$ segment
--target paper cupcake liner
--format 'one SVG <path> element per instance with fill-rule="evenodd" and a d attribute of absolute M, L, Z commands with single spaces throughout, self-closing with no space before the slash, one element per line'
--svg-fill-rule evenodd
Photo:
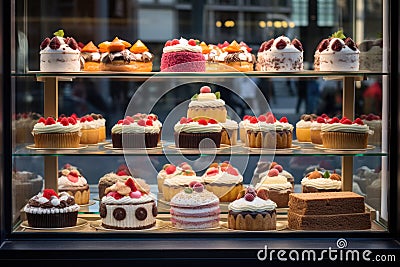
<path fill-rule="evenodd" d="M 290 148 L 292 145 L 292 134 L 290 131 L 266 132 L 255 132 L 248 130 L 247 135 L 246 145 L 252 148 L 260 148 L 279 149 Z"/>
<path fill-rule="evenodd" d="M 174 135 L 175 143 L 176 147 L 181 148 L 199 148 L 201 141 L 207 139 L 211 139 L 213 143 L 214 141 L 215 147 L 220 148 L 221 140 L 221 132 L 201 133 L 183 133 L 185 132 L 177 133 L 175 131 Z"/>
<path fill-rule="evenodd" d="M 95 129 L 81 129 L 81 133 L 82 133 L 80 140 L 80 143 L 83 144 L 97 144 L 99 141 L 99 129 L 97 128 Z"/>
<path fill-rule="evenodd" d="M 35 147 L 42 148 L 77 148 L 79 147 L 80 139 L 80 132 L 74 132 L 72 133 L 60 133 L 38 134 L 34 134 L 34 139 Z"/>
<path fill-rule="evenodd" d="M 368 142 L 368 133 L 357 133 L 337 132 L 321 132 L 321 136 L 323 144 L 322 144 L 324 148 L 341 149 L 366 149 Z"/>
<path fill-rule="evenodd" d="M 77 211 L 75 212 L 62 213 L 54 214 L 38 214 L 26 213 L 28 221 L 28 225 L 31 227 L 40 228 L 55 228 L 70 227 L 75 226 L 77 222 L 78 213 Z"/>
<path fill-rule="evenodd" d="M 296 136 L 298 141 L 301 142 L 312 142 L 311 139 L 311 132 L 310 128 L 296 128 Z"/>
<path fill-rule="evenodd" d="M 322 144 L 321 131 L 322 130 L 311 130 L 311 142 L 314 144 Z"/>

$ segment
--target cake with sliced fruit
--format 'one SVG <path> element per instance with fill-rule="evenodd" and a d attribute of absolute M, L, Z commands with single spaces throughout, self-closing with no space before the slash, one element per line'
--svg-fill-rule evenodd
<path fill-rule="evenodd" d="M 171 223 L 173 227 L 180 229 L 203 229 L 218 228 L 220 221 L 220 203 L 218 197 L 211 192 L 205 189 L 203 184 L 193 180 L 188 187 L 186 187 L 179 193 L 174 196 L 171 201 L 170 204 Z"/>
<path fill-rule="evenodd" d="M 80 123 L 76 121 L 74 117 L 64 117 L 56 120 L 52 117 L 43 118 L 42 116 L 34 126 L 32 132 L 34 139 L 35 147 L 40 148 L 77 148 L 79 147 L 81 132 L 81 127 Z"/>
<path fill-rule="evenodd" d="M 184 188 L 189 186 L 191 182 L 195 181 L 201 183 L 202 181 L 201 177 L 198 177 L 194 171 L 190 169 L 187 169 L 176 175 L 168 179 L 164 179 L 162 186 L 162 190 L 163 196 L 165 201 L 170 202 L 173 197 L 184 189 Z"/>
<path fill-rule="evenodd" d="M 221 140 L 221 135 L 222 127 L 216 120 L 212 119 L 199 119 L 196 121 L 190 118 L 182 117 L 179 122 L 175 124 L 174 129 L 174 134 L 175 146 L 178 148 L 194 148 L 198 149 L 199 147 L 204 148 L 220 148 Z"/>
<path fill-rule="evenodd" d="M 118 181 L 125 182 L 128 178 L 132 177 L 128 170 L 123 169 L 119 169 L 115 171 L 117 172 L 110 172 L 104 175 L 99 179 L 98 184 L 98 189 L 99 199 L 101 200 L 105 193 L 106 188 L 110 187 Z"/>
<path fill-rule="evenodd" d="M 120 120 L 113 126 L 111 130 L 112 142 L 113 148 L 152 148 L 157 147 L 160 133 L 161 129 L 160 125 L 154 122 L 156 118 L 151 117 L 147 117 L 143 119 L 135 118 L 131 116 L 126 116 L 124 119 Z"/>
<path fill-rule="evenodd" d="M 81 70 L 81 53 L 78 44 L 74 38 L 70 37 L 64 37 L 64 30 L 58 30 L 51 39 L 48 37 L 45 38 L 40 45 L 40 71 L 47 72 L 77 72 Z"/>
<path fill-rule="evenodd" d="M 30 198 L 24 209 L 27 217 L 28 225 L 35 228 L 60 228 L 76 226 L 77 222 L 78 212 L 80 210 L 80 206 L 75 203 L 74 197 L 65 192 L 61 192 L 58 194 L 52 189 L 46 188 L 41 192 Z"/>
<path fill-rule="evenodd" d="M 260 182 L 265 176 L 267 176 L 270 170 L 274 169 L 278 170 L 279 174 L 285 177 L 286 177 L 287 181 L 288 182 L 292 185 L 293 191 L 294 189 L 294 178 L 292 174 L 283 168 L 284 167 L 276 162 L 260 161 L 259 161 L 253 173 L 253 177 L 252 179 L 256 184 Z"/>
<path fill-rule="evenodd" d="M 359 71 L 359 60 L 360 52 L 355 42 L 349 37 L 346 38 L 342 31 L 338 31 L 329 38 L 321 41 L 317 48 L 318 53 L 314 55 L 320 58 L 315 60 L 315 64 L 319 64 L 319 66 L 314 66 L 314 69 L 318 69 L 321 71 Z"/>
<path fill-rule="evenodd" d="M 339 149 L 366 149 L 368 142 L 368 137 L 371 132 L 367 124 L 366 126 L 361 119 L 357 117 L 353 122 L 345 117 L 340 120 L 336 117 L 334 117 L 325 124 L 321 125 L 321 131 L 322 145 L 324 148 Z"/>
<path fill-rule="evenodd" d="M 113 41 L 106 41 L 99 44 L 100 51 L 104 51 L 101 56 L 100 70 L 107 71 L 134 72 L 150 72 L 152 69 L 152 64 L 154 56 L 144 44 L 139 40 L 133 45 L 126 41 L 115 37 Z"/>
<path fill-rule="evenodd" d="M 183 38 L 178 39 L 168 40 L 165 44 L 162 55 L 161 60 L 160 70 L 164 72 L 205 72 L 205 58 L 202 53 L 202 49 L 199 44 L 199 41 L 192 39 L 186 40 L 188 39 Z"/>
<path fill-rule="evenodd" d="M 245 190 L 242 190 L 235 201 L 231 202 L 228 206 L 228 229 L 251 231 L 259 231 L 276 230 L 276 218 L 277 220 L 276 210 L 277 204 L 269 198 L 266 190 L 260 189 L 256 191 L 253 187 L 249 187 Z"/>
<path fill-rule="evenodd" d="M 227 71 L 229 72 L 236 71 L 244 72 L 253 71 L 256 60 L 255 56 L 251 53 L 252 49 L 245 43 L 243 41 L 239 43 L 234 39 L 231 43 L 225 42 L 217 45 L 221 50 L 223 52 L 213 58 L 214 62 L 218 62 L 219 64 L 218 71 Z"/>
<path fill-rule="evenodd" d="M 361 115 L 360 117 L 363 123 L 368 126 L 373 133 L 371 133 L 368 137 L 368 144 L 373 145 L 381 145 L 382 141 L 382 120 L 380 116 L 375 114 L 369 113 L 371 114 L 366 115 L 366 114 Z"/>
<path fill-rule="evenodd" d="M 204 184 L 206 189 L 212 192 L 220 198 L 220 202 L 230 202 L 234 201 L 239 193 L 243 188 L 243 177 L 240 173 L 237 168 L 233 167 L 229 162 L 230 161 L 226 161 L 220 164 L 216 163 L 212 163 L 203 175 L 202 180 Z"/>
<path fill-rule="evenodd" d="M 193 173 L 193 169 L 192 168 L 188 163 L 184 162 L 177 166 L 169 163 L 164 165 L 157 175 L 158 192 L 163 194 L 163 189 L 162 189 L 164 181 L 167 179 L 169 179 L 182 174 L 187 172 L 185 171 L 189 171 L 186 173 Z"/>
<path fill-rule="evenodd" d="M 305 193 L 330 192 L 338 192 L 342 190 L 342 185 L 341 176 L 334 172 L 315 170 L 305 175 L 301 182 L 302 188 L 302 192 Z"/>
<path fill-rule="evenodd" d="M 101 200 L 99 211 L 103 227 L 108 229 L 127 230 L 135 230 L 148 229 L 154 227 L 156 224 L 156 217 L 158 213 L 157 207 L 153 196 L 142 189 L 140 185 L 136 182 L 134 178 L 129 178 L 124 182 L 118 181 L 110 187 L 106 188 L 105 193 L 106 194 Z"/>
<path fill-rule="evenodd" d="M 246 140 L 246 146 L 252 148 L 284 149 L 292 147 L 293 125 L 289 124 L 286 117 L 282 117 L 278 122 L 275 117 L 271 112 L 267 112 L 265 115 L 261 115 L 258 117 L 251 117 L 249 120 L 250 123 L 246 126 L 247 137 Z"/>
<path fill-rule="evenodd" d="M 311 122 L 310 131 L 311 142 L 314 144 L 320 145 L 322 144 L 321 131 L 321 126 L 327 122 L 330 118 L 325 114 L 321 114 L 323 115 L 317 117 L 316 119 Z"/>
<path fill-rule="evenodd" d="M 301 42 L 297 39 L 290 40 L 289 38 L 284 36 L 277 37 L 278 38 L 263 42 L 258 50 L 257 59 L 259 67 L 259 70 L 263 71 L 280 72 L 284 72 L 303 71 L 303 48 Z"/>
<path fill-rule="evenodd" d="M 88 204 L 90 199 L 90 190 L 87 181 L 77 167 L 73 166 L 69 164 L 65 164 L 63 169 L 59 170 L 58 177 L 58 192 L 65 192 L 69 194 L 75 198 L 75 202 L 80 205 Z"/>
<path fill-rule="evenodd" d="M 100 69 L 100 63 L 101 55 L 99 49 L 93 42 L 94 41 L 91 41 L 85 45 L 81 50 L 81 55 L 84 61 L 83 70 L 86 71 L 99 71 Z"/>

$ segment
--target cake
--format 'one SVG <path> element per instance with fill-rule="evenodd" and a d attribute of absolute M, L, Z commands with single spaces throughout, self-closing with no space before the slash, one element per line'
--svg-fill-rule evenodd
<path fill-rule="evenodd" d="M 257 60 L 261 71 L 282 72 L 286 72 L 303 71 L 303 48 L 301 42 L 297 39 L 293 39 L 292 41 L 288 38 L 284 36 L 277 37 L 278 38 L 263 42 L 260 47 L 257 56 Z"/>
<path fill-rule="evenodd" d="M 229 67 L 222 63 L 224 59 L 221 56 L 221 61 L 218 60 L 223 52 L 221 48 L 214 44 L 210 44 L 208 45 L 204 42 L 200 42 L 200 46 L 202 49 L 202 53 L 205 59 L 206 63 L 206 72 L 217 72 L 228 71 Z"/>
<path fill-rule="evenodd" d="M 206 229 L 219 227 L 220 217 L 220 209 L 218 197 L 204 188 L 203 184 L 193 181 L 190 187 L 187 187 L 171 199 L 170 206 L 171 222 L 173 227 L 180 229 Z"/>
<path fill-rule="evenodd" d="M 60 31 L 55 32 L 53 38 L 46 37 L 40 45 L 40 71 L 47 72 L 79 72 L 81 68 L 81 62 L 80 51 L 77 43 L 75 39 L 71 37 L 64 38 L 64 34 L 63 30 L 58 30 Z"/>
<path fill-rule="evenodd" d="M 205 59 L 202 53 L 202 49 L 196 40 L 190 39 L 181 38 L 179 39 L 168 40 L 165 44 L 162 55 L 161 60 L 160 70 L 163 72 L 205 72 Z"/>
<path fill-rule="evenodd" d="M 292 174 L 286 170 L 284 170 L 282 165 L 281 165 L 276 162 L 259 161 L 253 173 L 253 176 L 252 181 L 256 181 L 257 184 L 263 177 L 267 176 L 270 170 L 274 169 L 278 170 L 279 174 L 285 177 L 286 177 L 287 181 L 288 182 L 292 185 L 293 191 L 294 189 L 294 178 Z"/>
<path fill-rule="evenodd" d="M 227 119 L 226 122 L 219 124 L 222 126 L 221 139 L 221 144 L 223 144 L 233 146 L 237 144 L 238 136 L 238 129 L 239 127 L 237 122 L 233 120 L 229 119 Z"/>
<path fill-rule="evenodd" d="M 165 164 L 162 169 L 158 172 L 157 177 L 158 191 L 159 193 L 163 193 L 163 189 L 162 189 L 164 181 L 178 175 L 182 175 L 183 173 L 188 174 L 192 174 L 196 175 L 191 167 L 188 163 L 184 162 L 177 166 L 173 164 Z"/>
<path fill-rule="evenodd" d="M 366 114 L 361 115 L 360 117 L 363 123 L 369 127 L 369 129 L 373 131 L 373 133 L 369 135 L 368 136 L 368 144 L 373 145 L 381 145 L 382 141 L 382 121 L 380 116 L 375 114 L 369 113 L 371 114 L 366 115 Z"/>
<path fill-rule="evenodd" d="M 170 202 L 173 197 L 180 192 L 186 187 L 189 187 L 190 183 L 194 181 L 197 182 L 201 183 L 202 182 L 202 178 L 195 175 L 197 174 L 192 170 L 187 170 L 179 174 L 174 176 L 168 179 L 164 179 L 162 186 L 163 197 L 165 201 Z"/>
<path fill-rule="evenodd" d="M 278 208 L 288 207 L 289 195 L 294 192 L 293 190 L 293 186 L 288 180 L 285 176 L 281 175 L 280 174 L 277 168 L 271 168 L 265 176 L 261 177 L 260 182 L 256 184 L 255 189 L 263 189 L 267 191 L 270 199 L 275 202 Z"/>
<path fill-rule="evenodd" d="M 250 118 L 249 123 L 246 127 L 247 135 L 246 142 L 246 146 L 252 148 L 257 148 L 280 149 L 291 148 L 292 146 L 293 126 L 288 122 L 286 117 L 282 117 L 278 122 L 274 116 L 270 111 L 265 115 L 260 115 L 258 118 L 254 117 Z"/>
<path fill-rule="evenodd" d="M 247 136 L 247 129 L 250 123 L 250 119 L 254 116 L 246 115 L 245 115 L 242 120 L 242 121 L 239 122 L 239 135 L 240 141 L 244 144 L 246 142 Z"/>
<path fill-rule="evenodd" d="M 208 65 L 210 65 L 210 61 L 217 63 L 218 65 L 217 71 L 229 71 L 227 72 L 235 71 L 246 72 L 254 70 L 254 65 L 256 61 L 255 56 L 251 53 L 252 49 L 245 43 L 243 41 L 239 43 L 234 39 L 230 44 L 226 41 L 222 44 L 218 44 L 219 49 L 221 49 L 221 53 L 218 53 L 211 58 L 208 55 Z"/>
<path fill-rule="evenodd" d="M 200 93 L 194 95 L 191 99 L 187 112 L 187 117 L 195 119 L 196 118 L 200 118 L 213 119 L 221 123 L 226 123 L 227 113 L 224 100 L 220 99 L 220 92 L 212 93 L 210 86 L 204 86 L 200 88 Z"/>
<path fill-rule="evenodd" d="M 58 194 L 52 189 L 44 189 L 42 193 L 37 194 L 30 199 L 24 208 L 27 217 L 28 225 L 35 228 L 59 228 L 76 226 L 78 213 L 80 206 L 75 203 L 74 197 L 69 195 L 68 193 L 62 192 Z"/>
<path fill-rule="evenodd" d="M 83 144 L 97 144 L 99 141 L 99 130 L 100 128 L 98 123 L 94 120 L 92 116 L 88 115 L 82 117 L 78 120 L 81 126 L 81 134 L 80 143 Z"/>
<path fill-rule="evenodd" d="M 65 164 L 63 169 L 59 170 L 58 177 L 58 192 L 65 192 L 74 197 L 76 204 L 81 205 L 88 204 L 90 199 L 90 190 L 87 181 L 83 176 L 79 170 L 75 167 L 69 164 Z"/>
<path fill-rule="evenodd" d="M 364 197 L 352 192 L 325 192 L 312 194 L 304 193 L 294 193 L 290 195 L 288 217 L 288 228 L 295 230 L 313 230 L 322 231 L 326 230 L 330 231 L 337 230 L 365 230 L 371 228 L 371 224 L 370 213 L 365 210 Z"/>
<path fill-rule="evenodd" d="M 81 132 L 81 125 L 72 117 L 65 117 L 58 121 L 57 121 L 52 117 L 46 117 L 48 118 L 41 117 L 38 121 L 34 126 L 32 132 L 34 138 L 35 148 L 77 148 L 79 147 Z"/>
<path fill-rule="evenodd" d="M 329 192 L 337 192 L 342 190 L 342 185 L 341 176 L 335 172 L 331 173 L 328 171 L 323 172 L 318 170 L 314 170 L 314 171 L 307 173 L 305 177 L 301 180 L 302 190 L 303 193 Z"/>
<path fill-rule="evenodd" d="M 349 37 L 345 37 L 342 31 L 338 31 L 331 36 L 331 38 L 322 40 L 318 46 L 317 50 L 319 51 L 319 71 L 359 71 L 359 56 L 360 52 L 357 47 L 354 41 Z"/>
<path fill-rule="evenodd" d="M 338 149 L 367 149 L 368 137 L 370 131 L 368 126 L 364 124 L 360 118 L 355 119 L 353 122 L 345 117 L 340 120 L 338 118 L 334 117 L 327 123 L 321 126 L 321 136 L 323 144 L 321 145 L 325 148 Z"/>
<path fill-rule="evenodd" d="M 124 182 L 118 181 L 114 184 L 106 189 L 106 194 L 101 200 L 99 211 L 102 223 L 102 227 L 109 229 L 126 230 L 135 230 L 148 229 L 154 227 L 156 224 L 156 217 L 158 213 L 157 207 L 153 197 L 141 189 L 139 184 L 133 178 L 129 178 Z"/>
<path fill-rule="evenodd" d="M 316 120 L 314 120 L 311 122 L 310 131 L 311 142 L 314 144 L 320 145 L 322 144 L 321 131 L 321 126 L 326 123 L 329 119 L 329 118 L 326 114 L 322 114 L 322 115 L 317 117 Z"/>
<path fill-rule="evenodd" d="M 128 178 L 132 177 L 131 176 L 128 172 L 123 170 L 120 170 L 116 172 L 117 173 L 111 172 L 106 174 L 98 180 L 98 192 L 100 201 L 106 194 L 105 193 L 106 188 L 110 187 L 118 181 L 125 182 Z"/>
<path fill-rule="evenodd" d="M 276 212 L 276 204 L 270 199 L 268 197 L 264 190 L 255 191 L 251 186 L 242 194 L 238 195 L 238 199 L 232 202 L 228 206 L 228 229 L 251 231 L 259 231 L 276 230 L 276 221 L 277 217 Z"/>
<path fill-rule="evenodd" d="M 32 131 L 34 126 L 38 121 L 41 117 L 41 115 L 37 113 L 33 112 L 26 112 L 22 113 L 18 113 L 13 121 L 13 129 L 15 133 L 15 139 L 16 143 L 33 143 L 33 138 Z"/>
<path fill-rule="evenodd" d="M 111 42 L 106 41 L 99 44 L 100 51 L 104 51 L 101 56 L 100 70 L 105 71 L 133 72 L 150 72 L 152 69 L 152 62 L 154 58 L 153 54 L 149 52 L 148 48 L 139 40 L 133 45 L 128 42 L 115 37 L 113 41 Z"/>
<path fill-rule="evenodd" d="M 174 129 L 174 134 L 175 146 L 178 148 L 219 148 L 221 143 L 221 134 L 222 128 L 215 119 L 198 119 L 196 122 L 189 118 L 182 117 L 179 122 L 175 124 Z"/>
<path fill-rule="evenodd" d="M 382 37 L 374 40 L 365 40 L 360 43 L 359 43 L 358 47 L 360 51 L 359 62 L 360 60 L 360 69 L 363 70 L 375 71 L 379 72 L 382 71 L 383 61 L 382 63 L 383 47 L 383 41 Z"/>
<path fill-rule="evenodd" d="M 381 171 L 378 175 L 378 178 L 373 181 L 368 185 L 366 187 L 366 197 L 365 202 L 371 207 L 376 210 L 381 210 L 382 190 L 382 186 Z"/>
<path fill-rule="evenodd" d="M 83 71 L 99 71 L 100 69 L 100 63 L 101 55 L 99 50 L 97 46 L 91 41 L 85 45 L 81 50 L 81 55 L 84 61 Z"/>
<path fill-rule="evenodd" d="M 105 142 L 106 140 L 106 119 L 102 116 L 104 115 L 100 114 L 90 113 L 92 114 L 88 114 L 85 116 L 84 117 L 88 116 L 92 117 L 98 129 L 98 142 Z"/>
<path fill-rule="evenodd" d="M 111 129 L 112 142 L 113 148 L 152 148 L 157 147 L 160 137 L 159 138 L 161 129 L 159 125 L 153 122 L 157 118 L 136 119 L 130 116 L 126 116 L 123 120 L 119 120 Z"/>
<path fill-rule="evenodd" d="M 211 164 L 202 177 L 202 180 L 207 190 L 214 193 L 219 198 L 220 202 L 231 202 L 236 199 L 236 198 L 239 193 L 243 188 L 243 177 L 240 173 L 237 168 L 234 167 L 227 161 L 219 164 L 215 163 Z"/>
<path fill-rule="evenodd" d="M 314 119 L 315 119 L 318 117 L 314 114 L 303 114 L 300 118 L 300 119 L 296 124 L 296 137 L 298 142 L 311 142 L 311 125 Z"/>

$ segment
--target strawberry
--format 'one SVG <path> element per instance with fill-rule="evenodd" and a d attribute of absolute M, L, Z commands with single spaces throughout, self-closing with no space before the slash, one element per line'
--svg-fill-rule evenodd
<path fill-rule="evenodd" d="M 186 124 L 187 122 L 187 118 L 183 117 L 180 119 L 180 124 Z"/>
<path fill-rule="evenodd" d="M 267 118 L 265 115 L 261 115 L 258 117 L 258 121 L 262 122 L 266 122 Z"/>
<path fill-rule="evenodd" d="M 298 51 L 299 50 L 301 53 L 303 50 L 303 48 L 301 42 L 297 39 L 296 38 L 292 40 L 292 45 L 294 45 Z"/>
<path fill-rule="evenodd" d="M 81 123 L 86 122 L 88 120 L 84 117 L 83 116 L 80 120 Z"/>
<path fill-rule="evenodd" d="M 148 117 L 147 115 L 147 119 L 150 120 L 156 121 L 157 120 L 156 116 L 149 115 Z"/>
<path fill-rule="evenodd" d="M 341 42 L 339 41 L 341 40 L 336 40 L 332 43 L 331 48 L 333 51 L 337 51 L 338 52 L 342 50 L 343 46 Z"/>
<path fill-rule="evenodd" d="M 195 183 L 192 187 L 193 191 L 198 192 L 196 193 L 200 193 L 203 192 L 204 188 L 203 184 L 202 184 L 199 182 Z"/>
<path fill-rule="evenodd" d="M 179 165 L 182 170 L 191 170 L 192 169 L 190 165 L 185 162 L 184 162 Z"/>
<path fill-rule="evenodd" d="M 47 120 L 43 117 L 41 117 L 38 121 L 38 123 L 45 123 L 46 121 Z"/>
<path fill-rule="evenodd" d="M 51 49 L 56 50 L 60 48 L 61 44 L 60 40 L 57 37 L 53 37 L 51 40 L 49 45 Z"/>
<path fill-rule="evenodd" d="M 49 199 L 53 196 L 56 196 L 58 199 L 58 194 L 52 189 L 44 189 L 43 192 L 42 196 L 48 199 Z"/>
<path fill-rule="evenodd" d="M 187 118 L 187 123 L 189 123 L 193 122 L 193 119 L 191 118 Z"/>
<path fill-rule="evenodd" d="M 213 176 L 219 173 L 219 170 L 216 168 L 212 168 L 208 170 L 206 174 L 206 175 L 211 176 Z"/>
<path fill-rule="evenodd" d="M 255 196 L 254 195 L 250 193 L 246 193 L 244 197 L 245 200 L 250 202 L 254 200 L 255 198 Z"/>
<path fill-rule="evenodd" d="M 340 123 L 344 122 L 343 121 L 347 120 L 347 117 L 343 116 L 341 120 L 340 118 Z"/>
<path fill-rule="evenodd" d="M 243 120 L 248 120 L 252 117 L 249 115 L 245 115 L 243 118 Z"/>
<path fill-rule="evenodd" d="M 282 39 L 279 41 L 278 42 L 276 45 L 276 48 L 280 50 L 284 49 L 287 45 L 287 43 Z"/>
<path fill-rule="evenodd" d="M 42 50 L 46 48 L 50 43 L 50 39 L 48 37 L 44 39 L 40 45 L 40 50 Z"/>
<path fill-rule="evenodd" d="M 74 125 L 78 122 L 72 117 L 68 117 L 68 122 L 73 125 Z"/>
<path fill-rule="evenodd" d="M 366 119 L 367 121 L 371 121 L 374 120 L 375 115 L 371 113 L 369 114 L 368 115 Z"/>
<path fill-rule="evenodd" d="M 170 40 L 169 40 L 165 43 L 165 47 L 170 46 L 172 45 L 172 41 Z"/>
<path fill-rule="evenodd" d="M 131 122 L 129 120 L 125 119 L 124 119 L 122 124 L 125 125 L 130 125 Z"/>
<path fill-rule="evenodd" d="M 128 178 L 125 183 L 125 185 L 129 186 L 131 188 L 131 192 L 137 191 L 137 189 L 135 183 L 132 178 Z"/>
<path fill-rule="evenodd" d="M 201 86 L 200 93 L 211 93 L 211 88 L 208 86 L 203 86 L 202 88 Z"/>
<path fill-rule="evenodd" d="M 175 45 L 180 44 L 179 40 L 177 39 L 173 39 L 171 42 L 171 46 Z"/>
<path fill-rule="evenodd" d="M 287 117 L 282 117 L 279 121 L 279 122 L 284 123 L 288 123 L 288 121 Z"/>
<path fill-rule="evenodd" d="M 140 120 L 136 123 L 140 126 L 146 126 L 146 121 L 142 119 Z"/>
<path fill-rule="evenodd" d="M 317 123 L 325 123 L 325 119 L 322 117 L 317 117 Z"/>
<path fill-rule="evenodd" d="M 234 176 L 238 176 L 239 175 L 238 171 L 234 168 L 230 166 L 230 168 L 229 166 L 226 170 L 226 173 L 230 174 Z"/>
<path fill-rule="evenodd" d="M 270 114 L 267 116 L 266 123 L 274 123 L 276 121 L 275 117 L 271 114 Z"/>
<path fill-rule="evenodd" d="M 192 188 L 193 188 L 194 185 L 198 183 L 197 181 L 193 181 L 189 183 L 189 187 Z"/>
<path fill-rule="evenodd" d="M 89 116 L 87 116 L 86 119 L 89 123 L 90 122 L 94 121 L 93 117 Z"/>
<path fill-rule="evenodd" d="M 118 120 L 117 124 L 123 124 L 123 120 Z"/>
<path fill-rule="evenodd" d="M 250 123 L 255 124 L 253 123 L 258 123 L 258 119 L 255 117 L 251 117 L 249 121 Z"/>
<path fill-rule="evenodd" d="M 261 46 L 260 47 L 259 52 L 262 52 L 268 50 L 272 47 L 274 40 L 275 39 L 271 39 L 268 41 L 263 42 Z"/>
<path fill-rule="evenodd" d="M 363 121 L 359 118 L 358 118 L 354 120 L 353 123 L 361 125 L 364 125 Z"/>
<path fill-rule="evenodd" d="M 198 119 L 198 124 L 202 125 L 206 125 L 209 123 L 204 119 L 200 119 L 199 121 Z"/>
<path fill-rule="evenodd" d="M 166 173 L 169 174 L 173 174 L 176 170 L 176 166 L 172 164 L 170 164 L 165 170 Z"/>
<path fill-rule="evenodd" d="M 149 118 L 146 122 L 146 126 L 153 126 L 153 120 L 149 120 Z"/>
<path fill-rule="evenodd" d="M 268 176 L 271 177 L 278 176 L 279 174 L 279 173 L 278 169 L 274 169 L 276 168 L 269 170 L 268 172 Z"/>
<path fill-rule="evenodd" d="M 192 46 L 196 46 L 197 45 L 195 40 L 194 39 L 190 39 L 188 42 L 188 44 Z"/>
<path fill-rule="evenodd" d="M 69 124 L 69 123 L 68 119 L 64 117 L 64 119 L 63 117 L 60 123 L 64 126 L 68 126 Z"/>
<path fill-rule="evenodd" d="M 358 50 L 357 49 L 357 46 L 353 40 L 349 37 L 347 37 L 344 42 L 345 42 L 345 46 L 346 45 L 351 49 L 354 51 Z"/>
<path fill-rule="evenodd" d="M 125 170 L 121 170 L 116 173 L 118 176 L 127 176 L 128 174 Z"/>
<path fill-rule="evenodd" d="M 55 118 L 49 117 L 46 119 L 45 125 L 51 125 L 56 124 L 55 120 L 53 119 Z"/>
<path fill-rule="evenodd" d="M 131 116 L 127 116 L 124 118 L 132 123 L 135 121 Z"/>
<path fill-rule="evenodd" d="M 71 37 L 71 38 L 68 39 L 67 44 L 68 46 L 74 50 L 78 49 L 79 47 L 75 39 Z"/>
<path fill-rule="evenodd" d="M 317 48 L 319 52 L 321 52 L 327 49 L 329 45 L 329 40 L 327 39 L 322 40 L 319 44 L 318 47 L 319 48 Z"/>
<path fill-rule="evenodd" d="M 209 119 L 208 122 L 210 124 L 218 124 L 218 122 L 217 121 L 213 119 Z"/>
<path fill-rule="evenodd" d="M 320 116 L 325 119 L 329 118 L 330 117 L 326 114 L 324 113 Z"/>
<path fill-rule="evenodd" d="M 70 173 L 71 174 L 67 175 L 67 179 L 70 181 L 74 183 L 78 182 L 78 180 L 79 180 L 77 176 L 75 176 Z"/>
<path fill-rule="evenodd" d="M 276 165 L 272 168 L 278 170 L 278 172 L 282 172 L 283 171 L 283 167 L 282 166 L 277 164 L 278 165 Z"/>
<path fill-rule="evenodd" d="M 348 119 L 346 119 L 340 122 L 343 124 L 346 124 L 351 125 L 352 123 L 352 121 Z"/>
<path fill-rule="evenodd" d="M 334 117 L 328 121 L 329 124 L 338 123 L 340 122 L 338 118 L 336 117 Z"/>

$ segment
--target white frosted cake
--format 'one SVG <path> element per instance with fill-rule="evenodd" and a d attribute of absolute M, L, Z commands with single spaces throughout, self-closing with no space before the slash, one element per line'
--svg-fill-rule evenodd
<path fill-rule="evenodd" d="M 303 71 L 303 50 L 301 42 L 297 39 L 293 39 L 291 42 L 289 38 L 283 36 L 279 37 L 262 43 L 258 52 L 257 59 L 258 57 L 258 63 L 261 71 L 284 72 Z"/>

